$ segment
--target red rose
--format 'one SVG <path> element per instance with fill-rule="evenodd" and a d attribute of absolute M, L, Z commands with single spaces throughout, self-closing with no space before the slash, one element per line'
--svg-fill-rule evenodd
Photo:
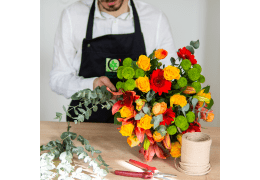
<path fill-rule="evenodd" d="M 163 75 L 163 73 L 164 73 L 162 69 L 156 69 L 158 70 L 154 70 L 152 74 L 150 76 L 150 86 L 152 90 L 156 93 L 158 93 L 161 97 L 162 93 L 163 92 L 168 93 L 169 90 L 171 90 L 171 82 L 165 79 Z"/>
<path fill-rule="evenodd" d="M 187 47 L 183 47 L 182 49 L 180 48 L 178 53 L 177 51 L 177 54 L 180 58 L 185 59 L 189 59 L 191 61 L 192 65 L 197 64 L 197 60 L 196 60 L 194 55 L 187 49 L 185 48 Z"/>

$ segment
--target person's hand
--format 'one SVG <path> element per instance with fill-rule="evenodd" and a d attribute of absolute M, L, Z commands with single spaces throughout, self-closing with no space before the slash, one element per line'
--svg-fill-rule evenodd
<path fill-rule="evenodd" d="M 108 77 L 104 76 L 100 76 L 102 77 L 96 78 L 93 82 L 93 88 L 94 90 L 97 86 L 101 86 L 100 87 L 104 85 L 113 91 L 116 91 L 116 88 L 113 84 Z M 116 99 L 116 96 L 113 96 L 112 99 Z"/>

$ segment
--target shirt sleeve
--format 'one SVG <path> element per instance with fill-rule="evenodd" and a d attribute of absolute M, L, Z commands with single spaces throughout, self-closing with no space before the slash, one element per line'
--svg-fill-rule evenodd
<path fill-rule="evenodd" d="M 156 42 L 157 40 L 157 45 L 156 49 L 164 49 L 169 52 L 168 53 L 167 57 L 161 61 L 163 65 L 164 63 L 166 68 L 169 65 L 171 65 L 171 60 L 170 62 L 171 57 L 175 57 L 173 58 L 177 59 L 177 52 L 175 47 L 173 38 L 172 33 L 172 31 L 167 18 L 164 14 L 163 12 L 162 12 L 159 18 L 158 28 L 156 38 L 157 36 Z"/>
<path fill-rule="evenodd" d="M 93 82 L 96 77 L 90 78 L 85 78 L 78 76 L 77 71 L 73 65 L 73 61 L 76 54 L 76 50 L 73 44 L 72 28 L 69 13 L 65 8 L 62 13 L 57 30 L 55 35 L 54 46 L 53 64 L 52 69 L 50 73 L 50 79 L 49 84 L 52 90 L 58 94 L 60 94 L 67 98 L 69 98 L 75 93 L 83 89 L 89 88 L 89 89 L 93 90 Z"/>

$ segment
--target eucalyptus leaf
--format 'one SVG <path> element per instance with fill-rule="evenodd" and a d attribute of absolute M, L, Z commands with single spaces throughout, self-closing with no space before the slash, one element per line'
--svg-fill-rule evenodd
<path fill-rule="evenodd" d="M 198 49 L 200 45 L 200 44 L 199 40 L 195 41 L 191 41 L 190 44 L 192 46 L 196 49 Z"/>
<path fill-rule="evenodd" d="M 77 111 L 75 107 L 74 110 L 75 115 L 79 115 L 78 111 Z"/>
<path fill-rule="evenodd" d="M 175 58 L 171 57 L 170 59 L 172 66 L 175 66 L 175 62 L 176 62 Z"/>
<path fill-rule="evenodd" d="M 143 117 L 144 117 L 145 114 L 141 112 L 137 114 L 136 113 L 135 120 L 139 120 Z"/>
<path fill-rule="evenodd" d="M 97 112 L 98 108 L 99 107 L 95 105 L 94 107 L 93 105 L 93 111 L 96 112 Z"/>
<path fill-rule="evenodd" d="M 80 108 L 77 109 L 83 114 L 87 113 L 86 112 L 84 109 Z"/>
<path fill-rule="evenodd" d="M 63 106 L 63 110 L 66 112 L 67 111 L 64 105 Z"/>
<path fill-rule="evenodd" d="M 155 94 L 156 93 L 152 90 L 150 90 L 146 95 L 146 99 L 149 103 L 153 98 L 153 97 Z"/>
<path fill-rule="evenodd" d="M 160 115 L 154 116 L 153 117 L 151 121 L 152 125 L 153 124 L 155 125 L 153 126 L 155 130 L 159 125 L 161 121 L 162 123 L 163 119 L 163 115 L 161 113 Z"/>
<path fill-rule="evenodd" d="M 193 54 L 194 54 L 194 50 L 192 46 L 186 46 L 186 50 L 187 49 Z"/>

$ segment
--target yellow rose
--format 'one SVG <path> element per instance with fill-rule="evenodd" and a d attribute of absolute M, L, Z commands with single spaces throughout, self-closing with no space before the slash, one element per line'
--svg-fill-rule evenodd
<path fill-rule="evenodd" d="M 157 103 L 153 106 L 152 111 L 154 114 L 155 115 L 163 114 L 166 110 L 167 108 L 167 104 L 164 102 L 160 102 L 162 103 Z"/>
<path fill-rule="evenodd" d="M 127 138 L 127 142 L 131 148 L 132 147 L 137 146 L 140 142 L 136 136 L 134 135 L 131 136 Z"/>
<path fill-rule="evenodd" d="M 140 55 L 138 61 L 135 63 L 139 66 L 138 67 L 145 71 L 149 71 L 151 66 L 150 62 L 150 58 L 148 58 L 148 57 L 144 55 Z"/>
<path fill-rule="evenodd" d="M 133 116 L 133 109 L 129 107 L 123 106 L 120 111 L 121 117 L 124 118 L 128 118 L 132 116 Z"/>
<path fill-rule="evenodd" d="M 171 147 L 171 151 L 170 152 L 171 156 L 177 158 L 181 156 L 181 146 L 179 142 L 178 141 L 173 143 L 172 143 Z"/>
<path fill-rule="evenodd" d="M 164 73 L 164 78 L 167 80 L 171 80 L 175 79 L 179 80 L 180 78 L 180 69 L 174 66 L 169 65 L 168 67 L 167 65 L 167 67 L 163 69 Z"/>
<path fill-rule="evenodd" d="M 203 89 L 197 93 L 198 94 L 193 97 L 196 98 L 200 101 L 198 102 L 200 106 L 201 107 L 202 107 L 204 102 L 208 104 L 210 103 L 211 97 L 211 93 L 210 92 L 208 93 L 204 93 L 204 90 L 206 89 Z"/>
<path fill-rule="evenodd" d="M 173 95 L 170 99 L 170 106 L 173 107 L 173 104 L 178 105 L 180 105 L 182 107 L 186 106 L 187 102 L 186 97 L 182 95 L 178 94 Z"/>
<path fill-rule="evenodd" d="M 164 136 L 160 136 L 162 135 L 158 132 L 156 130 L 153 134 L 153 139 L 157 142 L 162 142 L 160 141 L 164 140 Z"/>
<path fill-rule="evenodd" d="M 119 131 L 122 135 L 123 136 L 131 136 L 134 128 L 134 125 L 130 123 L 122 126 L 121 125 L 121 130 Z"/>
<path fill-rule="evenodd" d="M 146 114 L 145 115 L 145 116 L 141 118 L 139 122 L 138 121 L 137 126 L 146 130 L 151 128 L 152 126 L 153 128 L 153 124 L 151 124 L 152 117 Z"/>
<path fill-rule="evenodd" d="M 140 77 L 135 81 L 136 83 L 137 88 L 143 92 L 147 93 L 148 92 L 150 91 L 150 86 L 149 79 L 146 75 L 145 77 Z"/>

